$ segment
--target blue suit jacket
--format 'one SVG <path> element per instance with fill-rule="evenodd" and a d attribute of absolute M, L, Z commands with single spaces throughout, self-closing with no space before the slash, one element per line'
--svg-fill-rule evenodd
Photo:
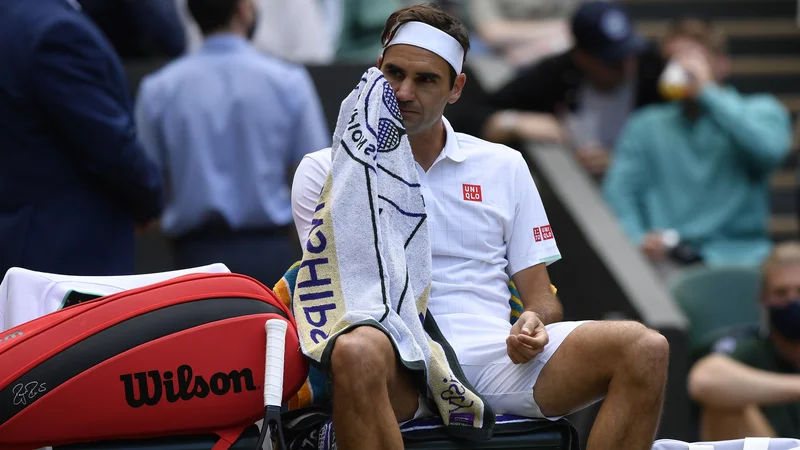
<path fill-rule="evenodd" d="M 108 42 L 94 24 L 67 0 L 4 0 L 0 13 L 0 277 L 12 266 L 48 272 L 81 275 L 111 275 L 133 273 L 135 225 L 159 216 L 163 201 L 162 183 L 157 169 L 144 153 L 137 140 L 127 82 L 121 63 Z"/>

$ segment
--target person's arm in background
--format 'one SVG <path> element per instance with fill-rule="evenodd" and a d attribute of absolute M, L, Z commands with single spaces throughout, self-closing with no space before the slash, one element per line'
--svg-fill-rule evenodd
<path fill-rule="evenodd" d="M 523 72 L 497 92 L 488 96 L 487 103 L 491 110 L 484 112 L 482 134 L 483 138 L 492 142 L 505 143 L 517 140 L 536 140 L 563 143 L 562 127 L 555 115 L 556 110 L 560 101 L 558 97 L 560 90 L 558 81 L 561 76 L 558 59 L 549 59 Z"/>
<path fill-rule="evenodd" d="M 175 3 L 169 0 L 137 0 L 126 2 L 130 19 L 138 33 L 138 38 L 148 43 L 149 47 L 169 57 L 176 57 L 184 53 L 187 47 L 187 40 L 186 32 Z"/>
<path fill-rule="evenodd" d="M 64 20 L 56 23 L 44 34 L 36 45 L 32 59 L 31 83 L 36 101 L 73 152 L 82 168 L 102 182 L 109 191 L 115 193 L 130 209 L 132 215 L 139 224 L 145 223 L 159 215 L 163 206 L 163 186 L 157 168 L 144 152 L 138 142 L 134 122 L 126 94 L 125 80 L 116 73 L 109 73 L 109 67 L 119 64 L 116 55 L 108 52 L 96 43 L 95 37 L 81 22 Z"/>
<path fill-rule="evenodd" d="M 648 233 L 643 202 L 644 195 L 650 177 L 645 153 L 651 144 L 647 142 L 648 126 L 645 122 L 642 113 L 635 113 L 631 117 L 621 133 L 602 184 L 602 195 L 608 206 L 612 210 L 629 240 L 642 249 L 653 260 L 663 259 L 665 250 L 658 233 Z"/>
<path fill-rule="evenodd" d="M 734 91 L 724 89 L 715 85 L 708 85 L 702 89 L 698 97 L 699 102 L 705 107 L 715 122 L 729 134 L 736 143 L 736 147 L 751 167 L 761 174 L 767 175 L 782 164 L 790 152 L 792 136 L 791 121 L 789 113 L 779 101 L 768 95 L 760 95 L 748 98 L 740 95 Z"/>
<path fill-rule="evenodd" d="M 504 17 L 496 0 L 472 0 L 469 5 L 469 16 L 477 33 L 486 44 L 493 49 L 502 53 L 508 62 L 517 65 L 522 65 L 543 57 L 566 49 L 571 41 L 571 36 L 568 22 L 565 18 L 568 14 L 563 17 L 548 16 L 540 18 L 536 17 L 516 18 Z M 551 10 L 559 8 L 546 8 Z"/>
<path fill-rule="evenodd" d="M 792 138 L 791 119 L 787 110 L 773 97 L 768 95 L 744 96 L 735 91 L 721 87 L 714 82 L 711 66 L 707 58 L 699 51 L 687 51 L 677 56 L 677 60 L 692 76 L 695 81 L 693 90 L 698 103 L 703 106 L 711 117 L 736 143 L 736 147 L 752 169 L 761 175 L 767 175 L 782 164 L 790 151 Z"/>
<path fill-rule="evenodd" d="M 306 154 L 331 146 L 332 139 L 317 91 L 310 75 L 304 67 L 298 66 L 291 96 L 293 100 L 294 122 L 292 129 L 291 143 L 288 163 L 288 180 L 293 178 L 297 166 Z"/>
<path fill-rule="evenodd" d="M 800 401 L 800 375 L 772 373 L 749 366 L 720 352 L 701 358 L 690 371 L 688 383 L 690 397 L 703 405 L 714 408 L 741 408 L 754 405 L 772 405 Z"/>
<path fill-rule="evenodd" d="M 160 132 L 158 110 L 163 94 L 157 91 L 157 87 L 151 78 L 145 77 L 141 82 L 135 105 L 135 119 L 139 140 L 144 150 L 157 166 L 165 188 L 165 196 L 168 201 L 170 197 L 169 180 L 169 168 L 167 155 Z M 154 222 L 153 227 L 158 225 Z"/>

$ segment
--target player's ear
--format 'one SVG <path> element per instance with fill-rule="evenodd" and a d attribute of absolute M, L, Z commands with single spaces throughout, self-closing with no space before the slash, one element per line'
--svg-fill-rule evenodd
<path fill-rule="evenodd" d="M 454 103 L 459 99 L 461 95 L 466 82 L 466 74 L 462 73 L 456 76 L 453 88 L 449 98 L 447 102 L 451 104 Z"/>

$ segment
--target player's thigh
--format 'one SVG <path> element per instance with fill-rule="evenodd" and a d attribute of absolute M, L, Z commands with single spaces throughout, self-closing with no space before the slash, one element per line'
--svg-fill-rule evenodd
<path fill-rule="evenodd" d="M 544 366 L 535 383 L 533 393 L 536 404 L 545 416 L 558 416 L 571 413 L 603 398 L 606 393 L 612 376 L 629 357 L 630 348 L 654 332 L 638 322 L 628 321 L 591 321 L 583 324 L 570 332 Z"/>

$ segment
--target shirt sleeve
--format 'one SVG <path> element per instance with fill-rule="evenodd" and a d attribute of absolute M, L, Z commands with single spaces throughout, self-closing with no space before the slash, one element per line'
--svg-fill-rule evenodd
<path fill-rule="evenodd" d="M 521 155 L 516 153 L 513 181 L 512 185 L 515 190 L 515 199 L 514 214 L 511 224 L 506 230 L 505 238 L 507 245 L 508 275 L 512 276 L 520 271 L 541 263 L 551 264 L 561 258 L 559 250 L 542 201 L 528 167 Z"/>
<path fill-rule="evenodd" d="M 790 113 L 774 97 L 767 95 L 740 96 L 736 91 L 716 86 L 707 86 L 701 92 L 698 99 L 704 105 L 715 122 L 732 137 L 737 147 L 752 167 L 759 170 L 763 174 L 768 174 L 781 165 L 790 152 L 792 135 Z"/>
<path fill-rule="evenodd" d="M 330 164 L 326 167 L 314 157 L 310 155 L 302 159 L 295 173 L 291 192 L 292 202 L 292 212 L 298 235 L 303 246 L 311 228 L 311 224 L 320 195 L 329 171 Z"/>

